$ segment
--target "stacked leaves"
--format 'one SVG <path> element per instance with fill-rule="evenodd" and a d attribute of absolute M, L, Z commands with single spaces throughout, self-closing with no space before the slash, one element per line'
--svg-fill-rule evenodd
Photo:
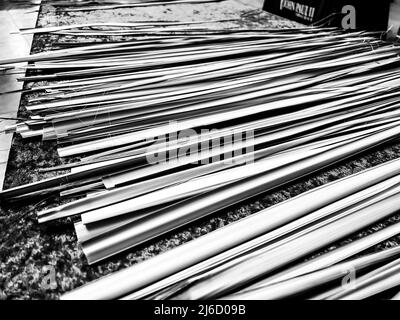
<path fill-rule="evenodd" d="M 0 61 L 6 67 L 15 63 L 28 62 L 29 75 L 20 80 L 51 83 L 37 85 L 27 91 L 36 93 L 27 106 L 30 117 L 7 129 L 26 138 L 37 137 L 57 143 L 60 157 L 77 159 L 44 171 L 70 171 L 45 180 L 2 191 L 1 200 L 15 202 L 58 193 L 63 197 L 73 197 L 74 201 L 37 213 L 40 223 L 71 216 L 81 216 L 81 221 L 75 224 L 77 236 L 91 264 L 133 247 L 234 204 L 297 179 L 394 139 L 400 134 L 399 87 L 399 48 L 362 32 L 345 33 L 330 29 L 303 28 L 295 29 L 209 29 L 206 22 L 137 22 L 127 24 L 110 23 L 25 30 L 21 32 L 66 34 L 74 36 L 121 35 L 136 36 L 129 41 L 83 44 L 21 58 Z M 256 232 L 255 225 L 239 227 L 246 234 L 236 240 L 225 237 L 222 244 L 202 255 L 192 248 L 198 258 L 185 251 L 187 262 L 176 267 L 176 258 L 171 260 L 173 265 L 156 274 L 150 265 L 148 277 L 144 276 L 133 285 L 122 276 L 113 281 L 119 286 L 105 294 L 102 286 L 82 291 L 85 297 L 114 298 L 124 296 L 155 283 L 157 289 L 127 297 L 146 297 L 155 293 L 169 298 L 179 290 L 178 298 L 213 298 L 233 294 L 267 297 L 274 282 L 263 282 L 243 293 L 237 290 L 301 257 L 357 230 L 394 213 L 398 207 L 398 161 L 334 187 L 326 199 L 320 195 L 315 207 L 311 205 L 316 194 L 301 206 L 268 218 Z M 325 268 L 399 232 L 392 229 L 318 267 Z M 397 254 L 396 249 L 372 259 L 356 260 L 356 268 L 370 267 L 370 261 L 380 261 Z M 334 279 L 341 275 L 337 268 L 312 276 L 313 282 L 325 277 Z M 296 242 L 286 235 L 294 229 Z M 277 261 L 265 270 L 265 261 Z M 270 246 L 269 241 L 280 238 L 278 242 Z M 192 282 L 207 279 L 192 287 Z M 224 239 L 217 233 L 215 241 Z"/>
<path fill-rule="evenodd" d="M 398 223 L 303 263 L 303 258 L 333 243 L 398 212 L 400 207 L 399 196 L 399 182 L 400 160 L 397 159 L 339 180 L 302 194 L 159 255 L 82 287 L 64 296 L 65 299 L 112 299 L 116 298 L 131 299 L 213 299 L 217 298 L 232 299 L 271 299 L 286 298 L 301 294 L 316 299 L 327 299 L 339 294 L 344 297 L 354 292 L 365 298 L 399 285 L 397 268 L 398 260 L 389 262 L 400 255 L 400 247 L 396 247 L 357 258 L 358 254 L 400 233 L 400 224 Z M 340 285 L 326 292 L 323 285 L 354 275 L 354 281 L 347 286 Z M 315 296 L 310 296 L 310 291 L 319 289 L 323 292 Z M 360 272 L 377 268 L 358 279 Z"/>

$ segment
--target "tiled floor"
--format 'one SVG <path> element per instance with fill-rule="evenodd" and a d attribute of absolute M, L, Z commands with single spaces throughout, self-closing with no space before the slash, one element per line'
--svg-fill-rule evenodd
<path fill-rule="evenodd" d="M 29 54 L 31 48 L 32 36 L 23 36 L 15 33 L 21 28 L 34 27 L 36 24 L 39 6 L 38 3 L 41 1 L 24 2 L 18 1 L 0 0 L 0 59 L 14 57 L 23 56 Z M 0 95 L 0 117 L 9 118 L 15 118 L 19 107 L 20 97 L 20 93 L 11 93 L 13 94 Z M 0 189 L 2 189 L 7 162 L 12 139 L 12 135 L 0 133 Z M 15 80 L 22 74 L 15 70 L 0 73 L 0 92 L 4 92 L 8 91 L 21 89 L 23 84 Z M 0 120 L 0 132 L 2 132 L 6 127 L 14 122 L 13 120 Z"/>

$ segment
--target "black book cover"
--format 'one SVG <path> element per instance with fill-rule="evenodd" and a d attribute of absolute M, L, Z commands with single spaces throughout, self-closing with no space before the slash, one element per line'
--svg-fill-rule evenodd
<path fill-rule="evenodd" d="M 345 6 L 353 6 L 355 10 L 355 19 L 356 29 L 360 29 L 386 31 L 388 22 L 390 0 L 382 0 L 378 1 L 368 0 L 265 0 L 264 6 L 264 10 L 305 24 L 317 24 L 322 21 L 328 26 L 343 27 L 342 21 L 349 12 Z"/>

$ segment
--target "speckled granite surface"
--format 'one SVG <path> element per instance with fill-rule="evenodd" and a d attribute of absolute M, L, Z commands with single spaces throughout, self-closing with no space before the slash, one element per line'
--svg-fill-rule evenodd
<path fill-rule="evenodd" d="M 97 265 L 88 266 L 84 256 L 78 245 L 69 219 L 43 226 L 36 224 L 35 212 L 46 207 L 46 201 L 22 207 L 2 208 L 0 214 L 0 299 L 57 299 L 63 293 L 109 273 L 122 269 L 177 246 L 253 213 L 318 186 L 400 156 L 400 143 L 383 147 L 341 164 L 324 172 L 271 193 L 264 194 L 252 200 L 203 220 L 186 228 L 165 236 L 139 248 L 133 249 Z M 243 4 L 228 0 L 224 4 L 184 5 L 179 10 L 161 6 L 156 10 L 142 8 L 131 10 L 96 11 L 91 13 L 56 14 L 51 6 L 44 5 L 39 20 L 40 26 L 107 20 L 130 21 L 148 19 L 177 19 L 177 14 L 182 19 L 224 19 L 241 17 L 242 25 L 250 25 L 260 23 L 268 26 L 283 27 L 291 27 L 293 23 L 265 13 L 262 14 Z M 41 179 L 47 176 L 37 172 L 39 168 L 59 164 L 53 143 L 23 140 L 15 136 L 7 171 L 5 188 L 19 185 Z M 331 246 L 325 250 L 331 250 L 347 242 L 371 233 L 400 220 L 400 216 L 394 216 L 340 243 Z M 35 38 L 33 51 L 40 51 L 50 47 L 58 41 L 71 41 L 69 37 L 41 36 Z M 397 244 L 400 240 L 400 236 L 371 249 L 376 250 Z M 25 115 L 24 105 L 29 96 L 25 96 L 21 102 L 20 113 L 21 118 Z M 60 201 L 58 198 L 50 201 Z"/>

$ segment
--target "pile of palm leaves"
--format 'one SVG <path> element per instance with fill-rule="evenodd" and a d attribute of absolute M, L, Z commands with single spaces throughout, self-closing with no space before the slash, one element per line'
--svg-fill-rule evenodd
<path fill-rule="evenodd" d="M 279 299 L 300 295 L 307 298 L 320 299 L 366 298 L 400 285 L 398 272 L 400 265 L 400 247 L 390 248 L 377 253 L 358 255 L 375 245 L 399 234 L 400 226 L 398 222 L 377 232 L 305 262 L 301 259 L 349 235 L 398 212 L 400 204 L 399 192 L 400 184 L 400 160 L 396 159 L 376 167 L 323 186 L 271 207 L 143 262 L 82 287 L 64 296 L 65 299 L 112 299 L 116 298 L 131 299 Z M 102 242 L 91 242 L 87 249 L 93 254 L 99 253 Z M 352 281 L 344 283 L 339 280 L 347 277 Z"/>
<path fill-rule="evenodd" d="M 36 85 L 27 91 L 36 95 L 27 106 L 30 117 L 7 129 L 25 138 L 36 137 L 57 142 L 59 155 L 69 161 L 43 171 L 70 171 L 48 179 L 6 190 L 0 193 L 1 201 L 14 202 L 59 193 L 61 197 L 73 197 L 73 201 L 38 213 L 39 223 L 74 216 L 82 218 L 75 225 L 77 236 L 90 263 L 96 262 L 138 245 L 239 202 L 310 174 L 362 152 L 398 138 L 400 132 L 399 89 L 399 47 L 376 39 L 372 34 L 360 32 L 346 33 L 330 29 L 303 28 L 295 29 L 233 29 L 213 30 L 204 22 L 137 22 L 129 24 L 110 23 L 25 30 L 21 32 L 41 32 L 73 35 L 130 35 L 132 40 L 119 42 L 83 44 L 0 62 L 4 66 L 27 61 L 30 74 L 20 80 L 49 83 Z M 389 283 L 397 285 L 396 264 L 385 267 L 378 265 L 400 254 L 398 248 L 344 262 L 343 261 L 400 232 L 397 225 L 306 263 L 278 272 L 293 262 L 361 229 L 395 213 L 399 207 L 400 162 L 396 160 L 365 172 L 326 186 L 283 203 L 72 293 L 72 297 L 95 298 L 282 298 L 340 278 L 351 265 L 356 271 L 380 267 L 365 276 L 366 289 L 379 283 L 379 289 L 369 290 L 364 296 L 388 288 L 380 280 L 383 275 L 396 278 Z M 323 297 L 352 296 L 354 292 L 342 292 L 340 288 Z"/>

